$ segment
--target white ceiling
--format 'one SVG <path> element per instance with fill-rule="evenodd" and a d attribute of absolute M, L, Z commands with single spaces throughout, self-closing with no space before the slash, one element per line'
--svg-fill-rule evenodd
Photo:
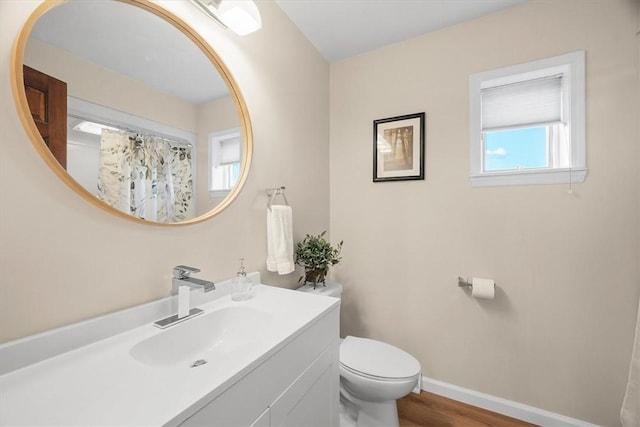
<path fill-rule="evenodd" d="M 503 9 L 528 0 L 275 0 L 280 7 L 301 30 L 306 37 L 328 61 L 332 62 L 375 49 L 382 46 L 411 38 Z"/>

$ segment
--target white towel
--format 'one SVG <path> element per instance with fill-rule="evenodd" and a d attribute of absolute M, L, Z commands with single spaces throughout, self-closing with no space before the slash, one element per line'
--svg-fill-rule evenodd
<path fill-rule="evenodd" d="M 281 275 L 288 274 L 294 271 L 295 267 L 293 257 L 292 214 L 292 210 L 290 206 L 282 205 L 272 205 L 267 211 L 267 270 L 277 272 Z"/>

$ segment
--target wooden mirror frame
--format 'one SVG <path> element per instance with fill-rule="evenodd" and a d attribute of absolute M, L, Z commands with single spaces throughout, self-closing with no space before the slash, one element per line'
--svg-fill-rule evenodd
<path fill-rule="evenodd" d="M 253 138 L 248 109 L 236 82 L 226 66 L 216 53 L 198 33 L 180 18 L 167 10 L 147 0 L 114 0 L 140 8 L 156 15 L 179 30 L 195 44 L 213 64 L 229 89 L 229 94 L 233 98 L 240 121 L 240 126 L 242 133 L 242 156 L 239 177 L 236 185 L 222 201 L 211 210 L 204 214 L 190 220 L 173 223 L 162 223 L 140 219 L 119 210 L 98 199 L 77 182 L 58 162 L 45 143 L 32 117 L 24 88 L 24 79 L 23 68 L 25 48 L 32 29 L 39 18 L 48 11 L 61 4 L 73 0 L 46 0 L 32 12 L 14 43 L 11 60 L 11 78 L 12 90 L 18 114 L 25 130 L 31 142 L 44 161 L 63 182 L 84 199 L 97 207 L 118 217 L 139 223 L 158 226 L 180 226 L 198 223 L 218 215 L 234 201 L 245 184 L 253 152 Z"/>

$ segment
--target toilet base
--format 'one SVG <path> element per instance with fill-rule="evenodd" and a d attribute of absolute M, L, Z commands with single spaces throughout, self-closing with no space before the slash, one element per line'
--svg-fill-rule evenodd
<path fill-rule="evenodd" d="M 396 400 L 391 401 L 381 402 L 366 402 L 366 405 L 360 409 L 356 425 L 358 427 L 398 427 L 399 423 Z"/>
<path fill-rule="evenodd" d="M 364 401 L 353 396 L 341 387 L 340 394 L 340 427 L 398 427 L 399 423 L 396 400 L 385 401 L 381 402 L 372 402 Z"/>

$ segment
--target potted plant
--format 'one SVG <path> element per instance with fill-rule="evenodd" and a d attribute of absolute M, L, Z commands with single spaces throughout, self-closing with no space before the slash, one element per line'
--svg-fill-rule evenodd
<path fill-rule="evenodd" d="M 314 289 L 320 283 L 325 284 L 325 279 L 330 266 L 335 265 L 341 261 L 340 255 L 343 243 L 343 240 L 334 248 L 324 237 L 326 231 L 318 235 L 311 235 L 307 234 L 303 240 L 296 245 L 296 264 L 305 268 L 305 275 L 298 280 L 300 283 L 304 278 L 304 283 L 313 283 Z"/>

